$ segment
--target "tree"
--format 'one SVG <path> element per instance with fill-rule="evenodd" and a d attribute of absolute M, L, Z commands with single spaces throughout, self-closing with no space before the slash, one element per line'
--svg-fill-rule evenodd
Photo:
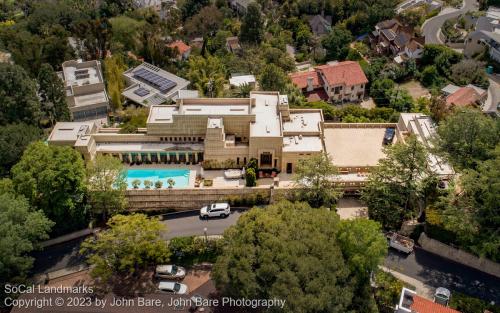
<path fill-rule="evenodd" d="M 242 22 L 241 29 L 240 37 L 243 42 L 258 44 L 262 41 L 264 32 L 264 21 L 262 17 L 261 9 L 259 4 L 255 2 L 252 2 L 248 5 L 247 10 Z"/>
<path fill-rule="evenodd" d="M 440 86 L 443 82 L 443 78 L 439 75 L 438 71 L 435 65 L 429 65 L 431 66 L 426 66 L 422 71 L 420 80 L 422 84 L 426 87 L 436 87 Z"/>
<path fill-rule="evenodd" d="M 276 298 L 286 300 L 283 308 L 273 307 L 274 312 L 361 312 L 362 308 L 353 306 L 358 297 L 365 297 L 357 291 L 368 286 L 368 280 L 361 279 L 370 273 L 359 276 L 355 264 L 366 263 L 369 269 L 379 264 L 373 260 L 380 260 L 386 249 L 380 250 L 380 244 L 385 243 L 383 235 L 379 232 L 372 234 L 367 234 L 376 228 L 371 226 L 364 230 L 360 226 L 348 231 L 348 225 L 343 226 L 336 213 L 323 209 L 313 209 L 305 203 L 293 203 L 285 201 L 268 206 L 264 209 L 254 208 L 239 219 L 237 224 L 226 230 L 222 244 L 222 252 L 215 264 L 212 274 L 217 287 L 223 295 L 236 298 L 265 299 Z M 359 243 L 344 244 L 344 240 L 366 231 Z M 363 248 L 365 241 L 369 245 Z"/>
<path fill-rule="evenodd" d="M 108 216 L 121 212 L 126 207 L 127 203 L 125 195 L 125 191 L 127 187 L 125 176 L 125 169 L 120 159 L 110 156 L 97 155 L 96 159 L 87 163 L 87 186 L 88 190 L 87 195 L 91 206 L 91 210 L 94 214 L 101 215 L 102 219 L 106 220 Z"/>
<path fill-rule="evenodd" d="M 50 64 L 44 63 L 41 67 L 38 76 L 38 93 L 40 97 L 42 111 L 47 119 L 49 120 L 50 126 L 54 125 L 56 121 L 69 121 L 71 118 L 70 113 L 66 99 L 65 91 L 63 83 L 57 75 Z"/>
<path fill-rule="evenodd" d="M 24 197 L 14 195 L 13 193 L 0 190 L 0 258 L 1 262 L 0 271 L 0 285 L 4 286 L 7 283 L 19 283 L 23 282 L 32 266 L 34 260 L 29 254 L 37 247 L 37 243 L 41 240 L 48 239 L 48 234 L 53 224 L 51 221 L 44 216 L 43 212 L 34 210 L 29 206 L 28 202 Z"/>
<path fill-rule="evenodd" d="M 98 233 L 95 238 L 89 238 L 82 243 L 80 252 L 83 254 L 88 254 L 88 262 L 93 267 L 91 274 L 93 277 L 98 278 L 103 282 L 107 282 L 109 278 L 115 275 L 136 275 L 149 266 L 167 261 L 170 255 L 166 242 L 162 237 L 166 230 L 165 225 L 155 218 L 149 218 L 143 214 L 134 214 L 126 216 L 118 214 L 112 217 L 107 223 L 108 228 Z"/>
<path fill-rule="evenodd" d="M 235 89 L 233 93 L 235 97 L 240 98 L 249 98 L 250 96 L 251 91 L 253 91 L 254 87 L 246 82 Z"/>
<path fill-rule="evenodd" d="M 277 66 L 273 64 L 267 64 L 263 69 L 259 78 L 259 84 L 262 90 L 269 91 L 278 91 L 283 93 L 286 87 L 289 82 L 289 78 L 283 70 Z"/>
<path fill-rule="evenodd" d="M 210 1 L 208 0 L 186 0 L 181 7 L 182 16 L 184 20 L 196 14 L 205 6 L 209 5 Z"/>
<path fill-rule="evenodd" d="M 40 103 L 37 96 L 35 83 L 20 66 L 7 63 L 0 63 L 0 99 L 1 103 L 0 110 L 0 125 L 4 125 L 8 123 L 15 123 L 22 122 L 33 125 L 37 125 L 41 115 Z"/>
<path fill-rule="evenodd" d="M 0 145 L 3 149 L 0 149 L 0 176 L 4 176 L 8 174 L 12 166 L 13 166 L 17 163 L 26 147 L 32 142 L 41 138 L 41 133 L 40 129 L 34 126 L 21 123 L 19 124 L 9 124 L 4 126 L 0 126 Z"/>
<path fill-rule="evenodd" d="M 388 94 L 390 99 L 389 102 L 389 107 L 393 108 L 395 111 L 402 112 L 409 112 L 413 105 L 413 99 L 407 90 L 405 90 L 397 88 L 398 89 L 394 89 Z"/>
<path fill-rule="evenodd" d="M 474 84 L 486 88 L 490 85 L 486 74 L 485 67 L 485 63 L 477 61 L 473 59 L 467 59 L 459 62 L 451 67 L 451 75 L 450 77 L 452 81 L 459 85 L 463 85 Z"/>
<path fill-rule="evenodd" d="M 342 61 L 347 57 L 349 50 L 349 45 L 353 40 L 352 34 L 345 27 L 340 25 L 335 25 L 331 30 L 327 36 L 323 39 L 322 44 L 326 51 L 326 60 L 337 60 Z"/>
<path fill-rule="evenodd" d="M 415 136 L 412 135 L 403 142 L 399 142 L 385 149 L 386 158 L 380 160 L 377 167 L 371 172 L 369 177 L 362 192 L 362 199 L 366 202 L 370 218 L 381 223 L 384 229 L 398 230 L 404 220 L 411 219 L 422 213 L 421 208 L 425 207 L 425 202 L 430 191 L 436 185 L 435 176 L 427 167 L 428 154 L 425 148 L 418 140 Z"/>
<path fill-rule="evenodd" d="M 207 6 L 202 8 L 199 13 L 198 13 L 187 20 L 184 26 L 184 29 L 188 35 L 192 37 L 199 36 L 203 37 L 207 35 L 213 36 L 221 26 L 223 21 L 223 15 L 220 10 L 217 9 L 217 7 L 212 5 L 213 6 Z"/>
<path fill-rule="evenodd" d="M 46 216 L 56 224 L 52 234 L 57 235 L 78 229 L 86 225 L 87 218 L 84 201 L 85 189 L 85 169 L 83 160 L 80 153 L 70 147 L 49 146 L 42 142 L 34 142 L 27 147 L 21 159 L 12 169 L 12 177 L 16 191 L 27 198 L 31 206 L 43 211 Z"/>
<path fill-rule="evenodd" d="M 474 168 L 479 160 L 485 160 L 490 157 L 493 150 L 499 141 L 500 122 L 485 115 L 478 110 L 466 108 L 457 109 L 443 121 L 440 124 L 437 131 L 438 135 L 437 145 L 440 150 L 445 153 L 454 165 L 463 168 Z"/>
<path fill-rule="evenodd" d="M 252 187 L 256 186 L 256 173 L 254 169 L 252 168 L 247 168 L 245 174 L 246 186 L 248 187 Z"/>
<path fill-rule="evenodd" d="M 444 98 L 439 96 L 431 96 L 430 102 L 429 105 L 429 109 L 431 114 L 431 118 L 438 123 L 446 118 L 447 115 L 451 113 L 450 107 L 447 104 Z"/>
<path fill-rule="evenodd" d="M 295 175 L 294 180 L 298 188 L 297 194 L 300 200 L 308 202 L 312 207 L 318 207 L 325 206 L 330 208 L 335 206 L 337 201 L 342 195 L 341 191 L 335 185 L 334 180 L 338 172 L 331 159 L 327 154 L 320 153 L 307 158 L 299 160 L 299 162 L 295 170 Z"/>
<path fill-rule="evenodd" d="M 187 76 L 194 88 L 199 91 L 201 95 L 213 98 L 222 96 L 225 82 L 225 69 L 223 64 L 219 58 L 209 55 L 205 58 L 198 56 L 194 56 L 189 59 L 189 67 Z"/>
<path fill-rule="evenodd" d="M 124 51 L 128 51 L 130 50 L 136 52 L 140 51 L 142 43 L 141 41 L 141 37 L 143 29 L 146 23 L 143 21 L 139 21 L 127 16 L 124 15 L 120 16 L 114 17 L 109 20 L 111 27 L 111 33 L 112 31 L 111 40 L 111 46 L 113 50 Z"/>
<path fill-rule="evenodd" d="M 390 98 L 390 94 L 394 88 L 395 84 L 393 80 L 389 79 L 378 79 L 373 82 L 370 88 L 370 95 L 378 105 L 385 105 L 389 104 Z"/>
<path fill-rule="evenodd" d="M 122 108 L 122 97 L 121 93 L 125 87 L 125 82 L 122 75 L 127 68 L 121 55 L 117 54 L 107 58 L 104 61 L 104 72 L 107 84 L 107 91 L 110 96 L 112 105 L 115 110 Z"/>

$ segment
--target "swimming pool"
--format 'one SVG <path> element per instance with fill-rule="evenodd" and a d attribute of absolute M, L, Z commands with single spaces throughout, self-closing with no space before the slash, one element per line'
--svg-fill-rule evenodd
<path fill-rule="evenodd" d="M 144 188 L 144 181 L 148 180 L 153 183 L 152 189 L 156 188 L 154 185 L 157 181 L 161 181 L 163 184 L 162 189 L 169 187 L 167 180 L 172 179 L 176 182 L 173 188 L 178 188 L 187 187 L 189 183 L 189 179 L 190 171 L 189 169 L 128 169 L 126 173 L 126 179 L 127 185 L 129 189 L 134 189 L 132 182 L 136 180 L 140 180 L 140 184 L 139 188 Z"/>

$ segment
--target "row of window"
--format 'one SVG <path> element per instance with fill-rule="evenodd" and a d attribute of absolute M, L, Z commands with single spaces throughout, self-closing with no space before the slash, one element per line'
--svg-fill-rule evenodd
<path fill-rule="evenodd" d="M 202 142 L 205 140 L 201 137 L 193 137 L 190 136 L 186 137 L 160 137 L 160 141 L 171 142 Z"/>

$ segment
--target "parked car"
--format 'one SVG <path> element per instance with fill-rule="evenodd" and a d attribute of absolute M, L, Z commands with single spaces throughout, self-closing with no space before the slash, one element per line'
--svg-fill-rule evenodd
<path fill-rule="evenodd" d="M 225 217 L 229 216 L 230 212 L 230 205 L 227 203 L 214 203 L 207 206 L 202 207 L 200 210 L 200 215 L 202 218 L 217 217 Z"/>
<path fill-rule="evenodd" d="M 170 281 L 161 281 L 158 286 L 159 291 L 161 292 L 175 294 L 183 295 L 188 293 L 188 289 L 187 285 L 181 283 Z"/>
<path fill-rule="evenodd" d="M 385 135 L 384 134 L 383 144 L 386 145 L 392 144 L 395 134 L 395 128 L 386 128 Z"/>
<path fill-rule="evenodd" d="M 414 243 L 413 239 L 403 236 L 397 233 L 388 233 L 387 236 L 389 239 L 389 246 L 395 249 L 408 254 L 412 253 L 414 248 Z"/>
<path fill-rule="evenodd" d="M 184 278 L 186 274 L 186 270 L 182 267 L 175 265 L 158 265 L 156 268 L 155 276 L 159 278 L 172 279 L 182 279 Z"/>

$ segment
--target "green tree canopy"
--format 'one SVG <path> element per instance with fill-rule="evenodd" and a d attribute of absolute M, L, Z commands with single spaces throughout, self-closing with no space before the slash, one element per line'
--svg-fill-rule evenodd
<path fill-rule="evenodd" d="M 84 201 L 85 187 L 85 168 L 81 154 L 70 147 L 50 146 L 42 142 L 34 142 L 27 147 L 21 159 L 12 169 L 12 176 L 16 191 L 26 197 L 32 206 L 43 211 L 47 217 L 57 224 L 52 233 L 57 235 L 86 226 L 87 215 L 85 211 Z"/>
<path fill-rule="evenodd" d="M 112 33 L 111 37 L 112 47 L 114 50 L 123 51 L 128 51 L 130 50 L 136 52 L 140 51 L 142 43 L 141 41 L 142 31 L 146 24 L 144 21 L 139 21 L 133 18 L 124 15 L 111 18 L 109 21 L 111 25 L 112 29 L 111 28 Z"/>
<path fill-rule="evenodd" d="M 201 56 L 194 56 L 189 59 L 189 67 L 187 77 L 190 81 L 193 87 L 201 93 L 199 94 L 209 97 L 219 97 L 223 95 L 224 84 L 226 80 L 225 77 L 225 69 L 223 64 L 219 58 L 210 55 L 205 58 Z"/>
<path fill-rule="evenodd" d="M 457 166 L 464 168 L 475 167 L 478 161 L 485 160 L 490 157 L 493 150 L 500 140 L 500 122 L 485 115 L 478 110 L 466 108 L 458 108 L 441 123 L 438 128 L 438 137 L 437 144 L 439 149 L 446 154 L 452 163 Z"/>
<path fill-rule="evenodd" d="M 427 163 L 428 154 L 425 148 L 418 140 L 415 136 L 412 135 L 405 139 L 405 143 L 399 142 L 384 149 L 387 158 L 380 160 L 377 167 L 371 172 L 368 180 L 362 192 L 362 199 L 366 202 L 370 218 L 380 222 L 385 229 L 398 230 L 404 220 L 416 217 L 420 210 L 419 201 L 425 202 L 426 198 L 432 187 L 436 185 L 434 174 L 428 170 Z"/>
<path fill-rule="evenodd" d="M 34 126 L 21 123 L 17 124 L 9 124 L 4 126 L 0 126 L 0 145 L 3 149 L 0 149 L 0 175 L 4 176 L 8 174 L 12 166 L 19 161 L 26 147 L 32 142 L 40 139 L 42 135 L 40 129 Z"/>
<path fill-rule="evenodd" d="M 26 199 L 22 196 L 17 196 L 12 193 L 0 190 L 0 283 L 3 287 L 7 283 L 23 282 L 32 266 L 34 259 L 28 255 L 33 251 L 40 240 L 48 239 L 48 234 L 53 224 L 50 220 L 45 217 L 42 211 L 35 211 L 31 209 Z"/>
<path fill-rule="evenodd" d="M 310 157 L 299 160 L 299 162 L 295 170 L 295 174 L 294 181 L 298 188 L 297 195 L 300 200 L 308 202 L 312 207 L 320 207 L 324 206 L 330 208 L 335 206 L 338 199 L 341 197 L 342 193 L 335 185 L 334 180 L 338 172 L 331 159 L 327 154 L 319 153 Z"/>
<path fill-rule="evenodd" d="M 335 25 L 331 30 L 328 35 L 324 38 L 322 42 L 323 46 L 326 50 L 326 60 L 336 60 L 340 61 L 345 60 L 349 52 L 349 45 L 353 40 L 351 32 L 341 25 Z"/>
<path fill-rule="evenodd" d="M 0 99 L 1 103 L 0 110 L 0 125 L 4 125 L 8 123 L 14 123 L 23 122 L 27 124 L 37 125 L 41 115 L 40 103 L 36 91 L 36 84 L 20 66 L 7 63 L 0 63 Z"/>
<path fill-rule="evenodd" d="M 91 274 L 94 277 L 99 278 L 104 282 L 114 275 L 123 275 L 136 274 L 145 269 L 149 266 L 168 261 L 170 254 L 166 241 L 161 237 L 166 230 L 165 225 L 155 218 L 149 218 L 143 214 L 121 215 L 119 214 L 112 217 L 107 224 L 109 228 L 98 233 L 96 238 L 89 238 L 81 245 L 81 253 L 88 254 L 88 261 L 93 267 Z"/>
<path fill-rule="evenodd" d="M 125 169 L 120 159 L 110 156 L 98 155 L 93 161 L 87 163 L 87 180 L 88 196 L 92 212 L 97 215 L 101 215 L 104 220 L 109 216 L 121 211 L 125 208 L 127 203 L 125 195 L 125 191 L 127 186 L 125 176 Z"/>
<path fill-rule="evenodd" d="M 395 84 L 393 80 L 389 79 L 377 79 L 371 84 L 370 91 L 370 95 L 378 105 L 385 105 L 389 104 L 390 98 L 390 94 L 394 88 Z"/>
<path fill-rule="evenodd" d="M 264 32 L 264 22 L 260 6 L 257 2 L 254 1 L 249 4 L 241 26 L 241 32 L 240 37 L 243 42 L 258 44 L 262 41 Z"/>
<path fill-rule="evenodd" d="M 39 91 L 38 93 L 40 97 L 42 111 L 44 115 L 48 120 L 50 125 L 53 126 L 56 121 L 69 121 L 71 118 L 70 113 L 66 99 L 65 89 L 63 83 L 50 64 L 44 63 L 41 67 L 38 76 Z"/>
<path fill-rule="evenodd" d="M 269 91 L 278 91 L 283 93 L 286 89 L 289 82 L 289 78 L 283 70 L 277 66 L 273 64 L 267 64 L 263 69 L 259 78 L 259 84 L 262 90 Z"/>
<path fill-rule="evenodd" d="M 224 235 L 222 253 L 216 263 L 212 274 L 218 288 L 224 295 L 235 297 L 244 297 L 252 299 L 269 299 L 276 298 L 286 300 L 284 309 L 274 308 L 272 312 L 346 312 L 362 310 L 354 305 L 357 301 L 356 297 L 366 297 L 356 292 L 361 288 L 367 286 L 368 281 L 364 279 L 369 273 L 359 276 L 357 270 L 365 263 L 368 270 L 372 270 L 372 266 L 376 267 L 386 251 L 385 240 L 380 231 L 373 234 L 368 233 L 377 229 L 376 223 L 368 220 L 365 224 L 371 224 L 365 229 L 361 226 L 348 231 L 349 225 L 342 226 L 337 213 L 323 209 L 313 209 L 305 203 L 293 203 L 285 201 L 260 209 L 255 208 L 241 216 L 236 225 L 229 228 Z M 362 239 L 358 243 L 347 244 L 346 240 L 359 235 Z M 367 242 L 367 247 L 361 248 Z"/>
<path fill-rule="evenodd" d="M 106 79 L 107 85 L 107 89 L 109 96 L 110 94 L 111 103 L 114 109 L 122 109 L 122 97 L 121 93 L 125 87 L 125 82 L 122 75 L 127 68 L 121 55 L 117 54 L 107 58 L 104 61 L 104 74 Z"/>

